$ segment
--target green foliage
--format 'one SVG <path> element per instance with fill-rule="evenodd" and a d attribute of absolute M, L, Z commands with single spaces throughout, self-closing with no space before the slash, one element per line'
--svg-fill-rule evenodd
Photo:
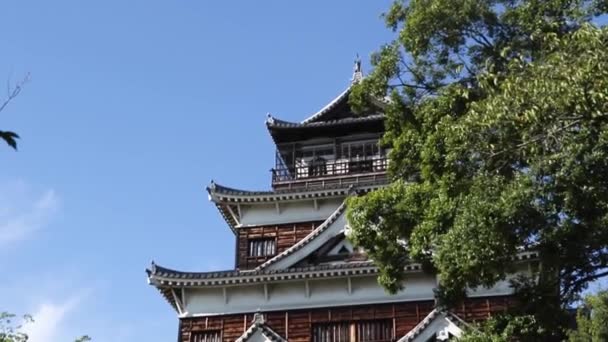
<path fill-rule="evenodd" d="M 534 316 L 528 315 L 519 316 L 505 315 L 493 317 L 482 323 L 475 329 L 470 329 L 457 341 L 461 342 L 500 342 L 523 341 L 540 341 L 545 340 L 546 335 L 542 327 L 540 327 Z"/>
<path fill-rule="evenodd" d="M 29 315 L 25 315 L 22 317 L 18 318 L 13 314 L 5 312 L 0 312 L 0 342 L 26 342 L 29 340 L 27 334 L 22 331 L 24 325 L 29 324 L 34 322 L 33 318 Z M 88 342 L 92 340 L 89 336 L 85 335 L 78 338 L 74 342 Z M 22 323 L 15 322 L 15 320 L 18 320 Z"/>
<path fill-rule="evenodd" d="M 23 325 L 19 324 L 15 325 L 16 315 L 5 312 L 0 312 L 0 342 L 26 342 L 28 339 L 27 335 L 21 331 Z M 24 324 L 33 322 L 31 316 L 25 315 L 20 319 Z"/>
<path fill-rule="evenodd" d="M 578 310 L 577 319 L 577 329 L 569 333 L 569 341 L 574 342 L 597 342 L 608 341 L 608 290 L 598 292 L 597 294 L 587 296 L 584 301 L 584 305 Z"/>
<path fill-rule="evenodd" d="M 440 298 L 446 306 L 460 299 L 467 288 L 490 286 L 516 269 L 515 255 L 523 249 L 533 248 L 542 254 L 535 274 L 518 280 L 518 285 L 531 301 L 521 314 L 530 314 L 548 335 L 563 330 L 562 321 L 556 322 L 550 317 L 576 299 L 589 282 L 607 274 L 608 258 L 608 29 L 595 26 L 591 21 L 594 16 L 606 13 L 606 1 L 562 0 L 485 1 L 481 0 L 412 0 L 396 2 L 385 16 L 388 26 L 397 31 L 397 37 L 372 56 L 373 71 L 354 90 L 350 100 L 356 109 L 364 111 L 369 105 L 368 98 L 389 95 L 391 99 L 387 109 L 386 133 L 381 142 L 391 149 L 389 170 L 393 183 L 387 188 L 350 200 L 347 214 L 354 243 L 365 247 L 380 269 L 380 282 L 391 292 L 403 286 L 403 266 L 409 262 L 421 262 L 428 269 L 438 273 L 440 280 Z"/>

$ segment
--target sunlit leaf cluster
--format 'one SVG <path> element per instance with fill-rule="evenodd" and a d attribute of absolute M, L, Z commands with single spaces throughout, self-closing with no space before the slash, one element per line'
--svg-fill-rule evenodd
<path fill-rule="evenodd" d="M 397 36 L 372 57 L 373 70 L 356 88 L 350 100 L 356 109 L 365 110 L 371 98 L 389 96 L 385 135 L 381 141 L 391 151 L 389 169 L 392 182 L 387 188 L 349 199 L 348 220 L 352 229 L 351 240 L 365 248 L 381 269 L 380 283 L 393 292 L 407 285 L 404 264 L 418 261 L 440 278 L 440 298 L 448 305 L 462 298 L 467 288 L 490 286 L 505 278 L 517 268 L 516 254 L 532 249 L 541 253 L 536 272 L 519 284 L 541 302 L 557 310 L 573 302 L 589 282 L 607 275 L 608 257 L 608 29 L 594 23 L 594 18 L 607 12 L 605 1 L 549 0 L 545 1 L 413 0 L 395 3 L 384 17 Z M 543 314 L 528 306 L 525 311 L 540 322 Z"/>

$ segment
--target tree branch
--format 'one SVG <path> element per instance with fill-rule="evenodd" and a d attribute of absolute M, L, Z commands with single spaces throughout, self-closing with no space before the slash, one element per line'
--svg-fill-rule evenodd
<path fill-rule="evenodd" d="M 608 276 L 608 271 L 604 271 L 606 272 L 597 273 L 577 280 L 571 283 L 567 286 L 565 287 L 565 291 L 562 293 L 564 294 L 570 291 L 570 289 L 575 288 L 587 282 L 593 281 L 603 277 Z"/>
<path fill-rule="evenodd" d="M 470 28 L 466 30 L 470 35 L 469 37 L 479 44 L 485 46 L 486 48 L 493 49 L 495 45 L 491 42 L 489 40 L 484 34 L 478 31 L 471 28 Z"/>
<path fill-rule="evenodd" d="M 490 155 L 490 158 L 492 158 L 508 151 L 515 150 L 519 149 L 528 145 L 536 143 L 547 138 L 563 131 L 581 122 L 581 119 L 577 119 L 566 125 L 552 132 L 548 132 L 547 134 L 541 134 L 534 138 L 526 142 L 521 143 L 510 149 L 505 149 L 497 152 Z"/>
<path fill-rule="evenodd" d="M 2 112 L 5 108 L 14 98 L 18 96 L 22 89 L 23 85 L 27 83 L 30 79 L 30 74 L 28 73 L 21 81 L 17 82 L 13 88 L 11 89 L 10 83 L 8 81 L 7 84 L 7 96 L 3 103 L 0 106 L 0 112 Z"/>

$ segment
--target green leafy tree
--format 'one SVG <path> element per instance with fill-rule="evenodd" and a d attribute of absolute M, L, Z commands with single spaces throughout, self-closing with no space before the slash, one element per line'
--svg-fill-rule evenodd
<path fill-rule="evenodd" d="M 0 342 L 26 342 L 28 339 L 27 335 L 21 331 L 23 325 L 14 322 L 17 318 L 16 315 L 5 312 L 0 312 Z M 32 317 L 27 315 L 20 318 L 25 324 L 33 322 Z"/>
<path fill-rule="evenodd" d="M 427 270 L 438 273 L 440 283 L 438 294 L 441 303 L 448 306 L 463 298 L 466 288 L 491 286 L 516 269 L 515 255 L 530 248 L 540 252 L 538 266 L 530 277 L 521 276 L 516 283 L 524 299 L 517 315 L 530 315 L 548 339 L 563 337 L 566 320 L 560 309 L 576 300 L 588 283 L 608 274 L 608 104 L 608 30 L 593 24 L 593 18 L 606 13 L 608 5 L 605 1 L 565 0 L 412 0 L 395 2 L 385 16 L 386 22 L 396 33 L 396 38 L 372 56 L 373 71 L 353 90 L 350 101 L 357 111 L 365 112 L 372 104 L 370 98 L 389 96 L 385 135 L 381 142 L 391 149 L 389 171 L 392 182 L 387 188 L 349 199 L 347 217 L 352 230 L 350 237 L 353 242 L 364 247 L 379 266 L 381 284 L 393 293 L 404 285 L 404 265 L 419 261 Z"/>
<path fill-rule="evenodd" d="M 29 315 L 25 315 L 19 318 L 15 315 L 10 313 L 4 312 L 0 312 L 0 342 L 26 342 L 29 340 L 27 334 L 22 331 L 24 325 L 29 324 L 34 322 L 33 318 Z M 74 342 L 85 342 L 92 341 L 90 337 L 86 335 L 78 338 Z M 17 320 L 23 322 L 21 323 L 15 322 Z"/>
<path fill-rule="evenodd" d="M 466 333 L 457 340 L 460 342 L 500 342 L 523 341 L 544 341 L 545 333 L 542 327 L 539 327 L 534 317 L 530 315 L 515 316 L 509 315 L 501 315 L 503 316 L 493 317 L 480 324 L 478 328 L 469 329 Z"/>
<path fill-rule="evenodd" d="M 574 342 L 599 342 L 608 341 L 608 290 L 603 290 L 594 295 L 590 295 L 585 298 L 584 303 L 578 311 L 577 318 L 577 329 L 571 332 L 569 336 L 569 341 Z"/>

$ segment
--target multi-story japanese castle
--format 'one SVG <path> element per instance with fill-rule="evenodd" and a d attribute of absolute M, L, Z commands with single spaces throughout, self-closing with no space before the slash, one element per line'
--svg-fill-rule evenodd
<path fill-rule="evenodd" d="M 447 312 L 435 308 L 434 291 L 437 285 L 437 276 L 422 272 L 420 265 L 409 265 L 403 291 L 389 295 L 377 282 L 377 269 L 364 251 L 348 242 L 348 227 L 345 218 L 345 198 L 387 185 L 387 151 L 377 144 L 384 130 L 383 101 L 378 101 L 376 110 L 363 116 L 354 114 L 347 102 L 352 86 L 362 79 L 360 62 L 356 62 L 351 84 L 325 107 L 300 122 L 289 122 L 268 116 L 266 126 L 277 147 L 276 164 L 272 172 L 272 191 L 242 190 L 212 182 L 207 189 L 209 196 L 236 237 L 235 269 L 225 271 L 195 272 L 178 271 L 154 264 L 147 270 L 149 283 L 156 287 L 177 313 L 179 318 L 178 342 L 253 341 L 311 341 L 318 342 L 375 341 L 426 341 L 445 340 L 461 334 L 463 325 L 504 310 L 510 305 L 512 290 L 506 281 L 491 288 L 470 291 L 469 298 L 453 311 Z M 522 266 L 533 255 L 522 254 Z"/>

